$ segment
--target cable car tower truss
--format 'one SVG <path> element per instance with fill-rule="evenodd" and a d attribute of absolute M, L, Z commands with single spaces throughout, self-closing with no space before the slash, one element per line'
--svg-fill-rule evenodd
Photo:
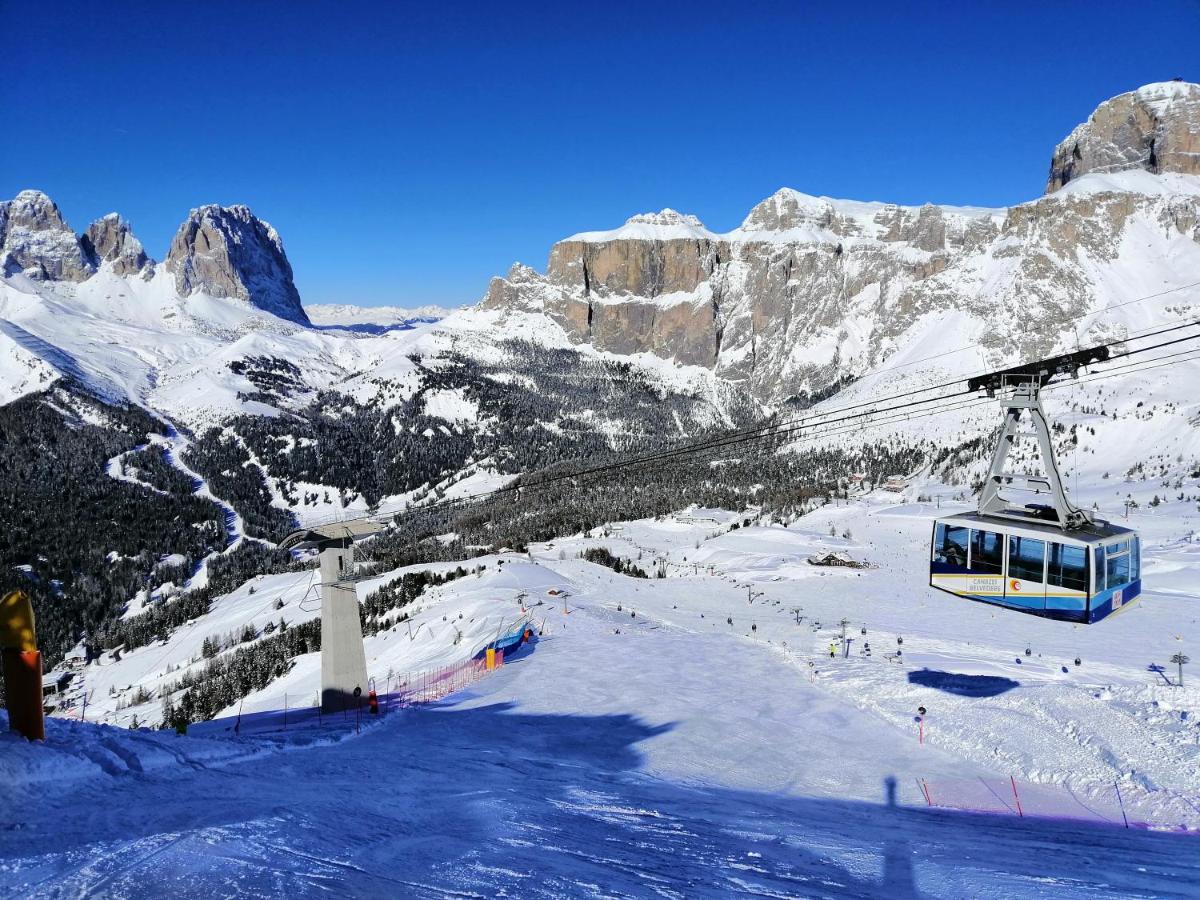
<path fill-rule="evenodd" d="M 1074 378 L 1082 367 L 1109 359 L 1111 352 L 1107 346 L 1099 346 L 969 379 L 968 388 L 972 391 L 984 390 L 989 397 L 998 398 L 1005 412 L 1003 425 L 977 506 L 980 515 L 1028 523 L 1032 517 L 1044 520 L 1066 531 L 1084 529 L 1094 525 L 1092 514 L 1076 506 L 1068 498 L 1057 464 L 1048 423 L 1040 399 L 1040 392 L 1055 376 L 1066 374 Z M 1045 474 L 1034 476 L 1008 470 L 1008 458 L 1018 438 L 1033 438 L 1037 440 Z M 1004 488 L 1015 484 L 1028 490 L 1049 493 L 1050 505 L 1035 507 L 1015 507 L 1002 493 Z M 1032 430 L 1023 430 L 1023 417 Z"/>

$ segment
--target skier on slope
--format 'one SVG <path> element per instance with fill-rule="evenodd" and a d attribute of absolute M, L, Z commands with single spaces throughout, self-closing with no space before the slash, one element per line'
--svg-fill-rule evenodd
<path fill-rule="evenodd" d="M 836 643 L 831 642 L 829 646 L 829 654 L 831 659 L 836 658 Z"/>

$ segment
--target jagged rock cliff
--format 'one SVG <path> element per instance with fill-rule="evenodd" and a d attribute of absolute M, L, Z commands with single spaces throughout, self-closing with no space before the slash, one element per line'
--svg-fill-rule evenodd
<path fill-rule="evenodd" d="M 1177 81 L 1152 84 L 1113 98 L 1101 104 L 1087 121 L 1076 127 L 1054 150 L 1047 186 L 1048 193 L 1054 191 L 1076 178 L 1089 173 L 1108 173 L 1140 168 L 1155 174 L 1165 173 L 1200 174 L 1200 85 Z"/>
<path fill-rule="evenodd" d="M 790 391 L 809 392 L 788 362 L 788 346 L 824 329 L 841 329 L 852 307 L 882 283 L 897 287 L 942 270 L 951 252 L 984 243 L 998 233 L 1000 213 L 981 209 L 908 208 L 878 203 L 858 203 L 813 197 L 784 189 L 753 208 L 740 228 L 726 234 L 711 233 L 696 219 L 672 211 L 636 216 L 615 231 L 578 234 L 554 246 L 544 278 L 526 267 L 515 267 L 506 279 L 494 279 L 483 307 L 540 309 L 560 324 L 572 339 L 615 353 L 651 352 L 682 364 L 710 367 L 731 378 L 753 383 L 764 398 L 779 399 Z"/>
<path fill-rule="evenodd" d="M 308 324 L 279 235 L 272 226 L 254 216 L 248 207 L 208 205 L 192 210 L 172 241 L 166 261 L 166 269 L 174 275 L 177 290 L 182 297 L 200 291 L 215 297 L 230 297 L 298 323 Z"/>
<path fill-rule="evenodd" d="M 784 188 L 753 208 L 739 227 L 727 233 L 712 233 L 695 218 L 670 210 L 634 217 L 614 231 L 580 233 L 553 246 L 545 277 L 521 265 L 490 286 L 482 308 L 539 310 L 559 324 L 571 340 L 621 354 L 649 352 L 681 364 L 703 366 L 750 388 L 766 403 L 812 398 L 878 365 L 907 343 L 909 330 L 961 313 L 982 324 L 988 339 L 984 353 L 994 358 L 1048 351 L 1066 340 L 1063 321 L 1091 310 L 1117 285 L 1194 281 L 1167 268 L 1150 278 L 1155 259 L 1190 259 L 1200 242 L 1200 179 L 1195 178 L 1200 117 L 1200 86 L 1173 83 L 1146 87 L 1108 102 L 1054 152 L 1057 166 L 1066 146 L 1076 168 L 1058 179 L 1069 187 L 1010 209 L 911 207 L 814 197 Z M 1138 247 L 1126 240 L 1136 230 Z M 1119 125 L 1131 116 L 1137 127 Z"/>
<path fill-rule="evenodd" d="M 150 274 L 152 262 L 147 255 L 141 242 L 134 236 L 128 223 L 118 213 L 111 213 L 90 225 L 80 239 L 80 243 L 92 266 L 97 269 L 104 263 L 110 263 L 113 271 L 119 275 Z"/>
<path fill-rule="evenodd" d="M 715 243 L 719 238 L 707 230 L 696 217 L 665 209 L 659 213 L 634 216 L 615 231 L 579 234 L 555 245 L 551 252 L 547 273 L 555 283 L 601 296 L 631 295 L 652 298 L 665 294 L 693 290 L 710 276 L 720 258 Z"/>
<path fill-rule="evenodd" d="M 300 324 L 308 324 L 280 237 L 273 227 L 254 216 L 246 206 L 223 207 L 212 205 L 192 210 L 173 240 L 164 268 L 172 275 L 181 298 L 200 291 L 216 298 L 231 298 Z M 157 268 L 125 220 L 114 212 L 92 223 L 80 237 L 65 222 L 57 205 L 41 191 L 25 190 L 10 201 L 0 202 L 0 267 L 5 275 L 20 274 L 39 282 L 83 283 L 106 265 L 116 276 L 152 279 Z"/>
<path fill-rule="evenodd" d="M 41 191 L 27 190 L 19 193 L 13 200 L 0 202 L 0 262 L 5 273 L 22 272 L 35 280 L 80 282 L 91 276 L 93 269 L 74 233 L 65 222 L 56 204 Z"/>

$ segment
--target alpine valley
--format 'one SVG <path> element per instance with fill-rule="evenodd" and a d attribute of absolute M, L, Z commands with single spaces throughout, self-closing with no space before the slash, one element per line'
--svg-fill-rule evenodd
<path fill-rule="evenodd" d="M 635 215 L 616 228 L 567 236 L 552 247 L 544 273 L 517 263 L 472 306 L 454 310 L 303 306 L 279 232 L 245 206 L 201 206 L 188 213 L 161 262 L 151 258 L 127 221 L 114 212 L 76 234 L 50 197 L 31 189 L 0 205 L 0 588 L 23 587 L 33 594 L 49 668 L 83 639 L 89 651 L 166 640 L 252 576 L 312 566 L 274 546 L 294 526 L 347 515 L 403 513 L 442 498 L 469 497 L 521 479 L 818 410 L 842 407 L 1193 318 L 1200 299 L 1200 84 L 1155 83 L 1104 102 L 1052 151 L 1045 194 L 1005 210 L 838 200 L 784 188 L 755 205 L 733 231 L 713 232 L 695 217 L 669 209 Z M 846 489 L 851 474 L 873 483 L 890 474 L 938 478 L 969 495 L 999 418 L 994 404 L 978 403 L 938 416 L 785 441 L 656 464 L 642 477 L 566 481 L 535 496 L 514 494 L 412 521 L 375 541 L 371 561 L 379 571 L 417 562 L 464 559 L 700 504 L 788 519 Z M 1106 486 L 1087 500 L 1113 516 L 1129 496 L 1193 508 L 1200 448 L 1196 423 L 1200 362 L 1186 361 L 1166 372 L 1132 371 L 1050 398 L 1069 477 Z M 1101 461 L 1093 453 L 1101 440 L 1115 450 Z M 1122 439 L 1137 419 L 1138 440 Z"/>

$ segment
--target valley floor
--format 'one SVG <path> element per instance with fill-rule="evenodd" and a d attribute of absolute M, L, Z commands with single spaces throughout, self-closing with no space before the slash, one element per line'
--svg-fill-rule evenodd
<path fill-rule="evenodd" d="M 0 800 L 0 889 L 12 896 L 306 895 L 335 892 L 351 896 L 643 896 L 1072 897 L 1195 896 L 1199 883 L 1197 690 L 1173 687 L 1146 666 L 1195 641 L 1195 568 L 1189 544 L 1174 544 L 1147 521 L 1148 563 L 1159 589 L 1105 624 L 1082 628 L 994 611 L 922 588 L 921 567 L 932 509 L 878 500 L 819 511 L 792 525 L 728 529 L 736 517 L 716 511 L 623 526 L 505 556 L 505 566 L 442 586 L 424 614 L 432 621 L 487 601 L 513 609 L 513 586 L 526 586 L 545 633 L 531 649 L 473 687 L 431 706 L 393 712 L 355 734 L 345 722 L 270 736 L 235 736 L 212 726 L 187 737 L 51 719 L 46 747 L 0 739 L 0 771 L 11 788 Z M 1008 783 L 1010 775 L 1045 806 L 1036 816 L 929 809 L 922 787 Z M 630 579 L 576 558 L 586 546 L 604 546 L 648 569 L 665 563 L 667 579 Z M 368 641 L 371 666 L 401 666 L 422 642 L 393 636 L 385 651 L 381 635 Z M 861 571 L 820 569 L 803 562 L 817 548 L 839 548 L 880 567 Z M 1158 827 L 1124 829 L 1104 804 L 1119 782 L 1131 819 Z M 851 620 L 849 657 L 828 658 L 842 615 Z M 314 668 L 303 660 L 287 677 L 297 693 L 308 692 Z M 1085 822 L 1053 798 L 1070 796 L 1097 814 Z M 926 743 L 919 743 L 912 715 L 920 704 L 928 708 Z M 903 636 L 904 664 L 887 661 Z"/>

